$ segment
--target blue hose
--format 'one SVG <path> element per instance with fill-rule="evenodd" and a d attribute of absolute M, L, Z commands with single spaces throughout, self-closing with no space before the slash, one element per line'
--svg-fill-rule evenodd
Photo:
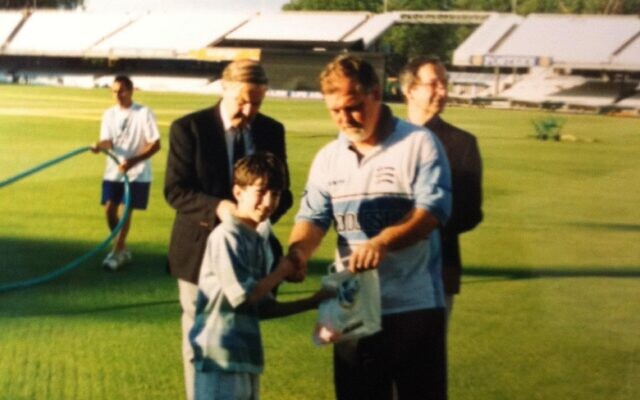
<path fill-rule="evenodd" d="M 0 293 L 26 288 L 51 281 L 76 268 L 86 261 L 105 249 L 122 228 L 130 212 L 130 185 L 128 177 L 124 173 L 124 211 L 120 220 L 107 238 L 88 252 L 78 257 L 62 267 L 51 272 L 34 278 L 19 281 L 0 284 Z M 89 146 L 85 146 L 43 163 L 14 176 L 0 182 L 0 189 L 22 179 L 91 149 Z M 119 164 L 120 163 L 113 153 L 106 150 L 100 150 L 105 154 Z"/>

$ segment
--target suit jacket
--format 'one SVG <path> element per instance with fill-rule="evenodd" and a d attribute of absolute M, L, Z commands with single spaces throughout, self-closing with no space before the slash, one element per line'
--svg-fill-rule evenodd
<path fill-rule="evenodd" d="M 424 125 L 433 132 L 434 132 L 443 144 L 450 164 L 452 176 L 452 194 L 453 200 L 451 216 L 445 226 L 441 228 L 441 233 L 443 264 L 442 270 L 445 293 L 454 294 L 460 292 L 461 269 L 462 269 L 458 235 L 462 233 L 471 230 L 481 222 L 483 217 L 482 206 L 482 166 L 480 154 L 477 142 L 474 136 L 442 120 L 439 116 L 435 116 Z"/>
<path fill-rule="evenodd" d="M 233 200 L 224 130 L 218 103 L 213 107 L 200 110 L 180 118 L 172 123 L 170 130 L 170 144 L 165 179 L 164 193 L 166 200 L 176 213 L 168 251 L 168 264 L 170 272 L 173 276 L 193 283 L 197 283 L 201 263 L 209 234 L 219 222 L 215 213 L 216 206 L 222 199 Z M 251 134 L 256 151 L 267 151 L 272 153 L 286 164 L 287 160 L 286 155 L 284 128 L 282 124 L 262 114 L 258 114 L 251 125 Z M 279 206 L 271 219 L 274 223 L 292 206 L 292 197 L 289 187 L 289 174 L 287 169 L 287 188 L 281 195 Z"/>

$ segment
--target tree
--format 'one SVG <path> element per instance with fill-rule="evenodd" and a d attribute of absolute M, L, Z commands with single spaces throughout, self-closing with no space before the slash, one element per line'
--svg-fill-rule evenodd
<path fill-rule="evenodd" d="M 310 10 L 325 11 L 363 11 L 378 12 L 382 11 L 383 0 L 292 0 L 283 6 L 283 10 L 292 11 Z"/>
<path fill-rule="evenodd" d="M 72 9 L 77 7 L 83 5 L 84 0 L 0 0 L 0 9 L 13 9 L 36 8 L 61 8 Z"/>

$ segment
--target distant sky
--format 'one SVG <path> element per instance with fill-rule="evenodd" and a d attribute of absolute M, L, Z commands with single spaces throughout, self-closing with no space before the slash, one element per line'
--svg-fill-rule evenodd
<path fill-rule="evenodd" d="M 222 11 L 255 12 L 268 13 L 272 13 L 280 11 L 283 4 L 288 3 L 288 0 L 84 0 L 86 10 L 107 11 L 137 12 L 148 11 L 181 10 L 190 11 L 206 9 L 214 9 Z"/>

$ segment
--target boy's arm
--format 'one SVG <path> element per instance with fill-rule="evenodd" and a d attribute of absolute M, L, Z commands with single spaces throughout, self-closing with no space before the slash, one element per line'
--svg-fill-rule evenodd
<path fill-rule="evenodd" d="M 275 269 L 265 277 L 257 282 L 251 291 L 247 296 L 246 303 L 253 305 L 257 304 L 266 296 L 272 292 L 272 290 L 288 277 L 295 269 L 291 261 L 285 258 L 282 258 Z"/>
<path fill-rule="evenodd" d="M 279 302 L 273 298 L 269 298 L 259 304 L 259 311 L 260 319 L 267 319 L 283 317 L 315 309 L 317 309 L 319 305 L 323 300 L 335 297 L 335 291 L 323 288 L 309 297 L 303 299 L 287 302 Z"/>

